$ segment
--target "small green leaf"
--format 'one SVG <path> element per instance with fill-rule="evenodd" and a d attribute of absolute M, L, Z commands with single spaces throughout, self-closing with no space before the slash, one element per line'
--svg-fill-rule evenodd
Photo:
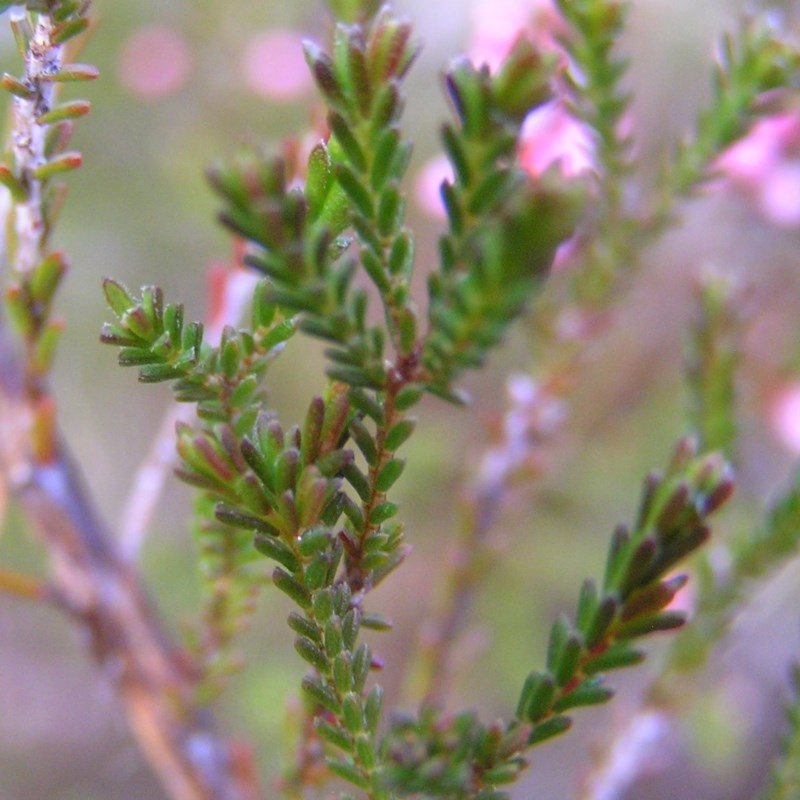
<path fill-rule="evenodd" d="M 327 101 L 334 107 L 340 107 L 345 101 L 345 96 L 342 87 L 337 78 L 333 62 L 330 57 L 317 45 L 310 41 L 305 41 L 303 45 L 304 53 L 318 87 Z"/>
<path fill-rule="evenodd" d="M 374 746 L 372 742 L 372 737 L 366 734 L 363 731 L 355 736 L 356 754 L 359 762 L 366 770 L 373 770 L 377 760 Z"/>
<path fill-rule="evenodd" d="M 686 621 L 685 613 L 678 611 L 664 611 L 659 613 L 635 618 L 621 624 L 615 632 L 615 636 L 621 640 L 630 639 L 657 632 L 674 630 L 684 625 Z"/>
<path fill-rule="evenodd" d="M 367 629 L 381 631 L 387 631 L 391 630 L 393 626 L 392 622 L 381 614 L 374 612 L 367 612 L 362 615 L 361 622 L 361 626 Z"/>
<path fill-rule="evenodd" d="M 326 673 L 328 669 L 328 659 L 324 652 L 311 640 L 302 636 L 298 636 L 294 642 L 295 649 L 302 658 L 321 673 Z"/>
<path fill-rule="evenodd" d="M 322 590 L 314 593 L 313 598 L 313 611 L 315 619 L 321 624 L 325 624 L 334 612 L 334 606 L 332 592 L 328 587 Z"/>
<path fill-rule="evenodd" d="M 342 695 L 352 690 L 353 683 L 352 678 L 352 658 L 349 652 L 345 651 L 336 653 L 333 663 L 333 674 L 335 689 Z"/>
<path fill-rule="evenodd" d="M 311 219 L 318 219 L 322 212 L 332 182 L 330 157 L 326 145 L 321 141 L 311 151 L 308 161 L 305 186 L 305 194 L 308 204 Z"/>
<path fill-rule="evenodd" d="M 26 200 L 28 196 L 28 190 L 25 186 L 13 173 L 6 164 L 0 162 L 0 183 L 11 192 L 12 199 L 16 202 L 22 202 Z"/>
<path fill-rule="evenodd" d="M 373 525 L 379 525 L 392 517 L 396 514 L 398 508 L 397 504 L 390 501 L 385 501 L 375 506 L 371 511 L 369 515 L 369 522 Z"/>
<path fill-rule="evenodd" d="M 342 635 L 345 648 L 352 651 L 356 644 L 360 628 L 361 620 L 361 612 L 356 608 L 348 608 L 349 601 L 346 603 L 340 601 L 338 611 L 344 611 L 342 622 Z"/>
<path fill-rule="evenodd" d="M 155 363 L 144 365 L 140 368 L 138 375 L 139 381 L 143 383 L 154 383 L 177 379 L 185 373 L 180 368 L 169 364 L 163 364 Z"/>
<path fill-rule="evenodd" d="M 328 721 L 323 717 L 315 716 L 314 721 L 314 725 L 315 729 L 322 739 L 340 749 L 346 753 L 354 753 L 354 743 L 351 735 L 337 725 Z"/>
<path fill-rule="evenodd" d="M 329 559 L 325 553 L 318 553 L 313 559 L 306 564 L 303 577 L 304 583 L 310 591 L 314 592 L 327 586 L 330 581 L 330 564 Z"/>
<path fill-rule="evenodd" d="M 369 192 L 361 182 L 354 171 L 348 166 L 344 164 L 337 164 L 334 171 L 336 178 L 345 193 L 355 208 L 361 215 L 367 219 L 372 219 L 374 215 L 374 207 L 372 198 Z"/>
<path fill-rule="evenodd" d="M 553 705 L 553 711 L 557 713 L 573 708 L 602 704 L 610 700 L 614 695 L 614 690 L 602 684 L 600 675 L 583 681 L 578 687 L 557 699 Z"/>
<path fill-rule="evenodd" d="M 362 502 L 368 502 L 373 491 L 367 478 L 355 464 L 351 462 L 345 466 L 342 472 L 343 476 L 355 490 Z"/>
<path fill-rule="evenodd" d="M 30 291 L 33 299 L 37 302 L 45 304 L 50 303 L 67 269 L 66 261 L 60 252 L 51 252 L 36 265 L 30 277 Z"/>
<path fill-rule="evenodd" d="M 330 112 L 328 119 L 331 130 L 352 168 L 359 173 L 364 173 L 367 169 L 367 160 L 361 145 L 352 130 L 348 122 L 342 115 L 335 112 Z"/>
<path fill-rule="evenodd" d="M 395 408 L 399 411 L 405 411 L 417 403 L 421 398 L 424 393 L 424 386 L 417 384 L 411 383 L 405 385 L 397 394 L 395 398 Z M 397 446 L 392 449 L 396 450 Z"/>
<path fill-rule="evenodd" d="M 571 681 L 577 670 L 581 658 L 584 652 L 583 644 L 580 637 L 574 633 L 569 635 L 564 644 L 554 671 L 556 682 L 559 686 L 564 686 Z"/>
<path fill-rule="evenodd" d="M 82 162 L 82 157 L 80 153 L 76 151 L 69 151 L 56 156 L 42 163 L 32 170 L 32 175 L 36 180 L 45 181 L 56 175 L 73 170 L 81 166 Z"/>
<path fill-rule="evenodd" d="M 472 177 L 472 170 L 462 144 L 454 128 L 450 125 L 446 125 L 442 128 L 441 137 L 445 152 L 455 174 L 456 179 L 461 186 L 468 186 Z"/>
<path fill-rule="evenodd" d="M 95 66 L 87 64 L 72 63 L 61 67 L 58 71 L 42 73 L 39 77 L 39 80 L 53 82 L 74 82 L 94 80 L 99 77 L 99 72 Z"/>
<path fill-rule="evenodd" d="M 391 488 L 401 475 L 405 467 L 405 459 L 391 458 L 383 466 L 376 477 L 375 484 L 376 489 L 380 492 L 386 492 Z"/>
<path fill-rule="evenodd" d="M 661 610 L 671 603 L 676 594 L 688 582 L 688 575 L 677 575 L 667 580 L 649 585 L 633 593 L 626 601 L 621 616 L 621 621 L 625 622 L 641 615 Z"/>
<path fill-rule="evenodd" d="M 548 100 L 552 94 L 550 79 L 553 71 L 554 61 L 542 48 L 536 47 L 527 37 L 519 36 L 500 67 L 492 82 L 494 102 L 497 108 L 516 122 L 521 122 L 528 113 Z"/>
<path fill-rule="evenodd" d="M 66 120 L 73 120 L 86 115 L 91 111 L 91 105 L 88 101 L 82 100 L 75 100 L 54 107 L 39 116 L 36 121 L 41 125 L 48 125 Z"/>
<path fill-rule="evenodd" d="M 342 493 L 343 502 L 342 511 L 349 521 L 352 526 L 355 530 L 362 530 L 364 526 L 364 517 L 360 506 L 350 497 L 346 494 Z"/>
<path fill-rule="evenodd" d="M 329 770 L 339 777 L 361 789 L 366 790 L 369 788 L 369 781 L 362 773 L 359 767 L 352 760 L 332 759 L 328 758 L 325 762 Z"/>
<path fill-rule="evenodd" d="M 292 572 L 298 571 L 300 567 L 300 562 L 288 546 L 276 536 L 268 533 L 257 533 L 254 539 L 254 547 L 261 553 L 282 565 Z M 307 607 L 300 603 L 303 608 Z"/>
<path fill-rule="evenodd" d="M 355 734 L 363 729 L 364 723 L 363 705 L 360 696 L 354 692 L 348 692 L 344 697 L 342 703 L 343 720 L 347 729 L 351 734 Z"/>
<path fill-rule="evenodd" d="M 407 277 L 410 275 L 414 260 L 414 241 L 409 232 L 404 229 L 393 239 L 388 258 L 388 269 L 391 274 Z"/>
<path fill-rule="evenodd" d="M 585 632 L 585 646 L 590 649 L 594 647 L 603 639 L 616 616 L 619 609 L 619 603 L 615 596 L 611 595 L 606 595 L 598 604 Z"/>
<path fill-rule="evenodd" d="M 299 552 L 305 557 L 310 557 L 322 551 L 330 544 L 331 538 L 331 533 L 328 527 L 320 525 L 316 525 L 304 531 L 301 536 L 298 545 Z"/>
<path fill-rule="evenodd" d="M 363 641 L 356 649 L 353 656 L 352 672 L 353 676 L 353 687 L 356 692 L 362 692 L 366 682 L 372 663 L 372 656 L 371 651 L 367 643 Z"/>
<path fill-rule="evenodd" d="M 304 692 L 315 702 L 337 715 L 341 712 L 341 704 L 333 687 L 323 683 L 319 677 L 315 676 L 305 675 L 302 680 L 301 686 Z"/>
<path fill-rule="evenodd" d="M 51 33 L 51 41 L 55 44 L 62 44 L 87 30 L 89 26 L 89 22 L 87 18 L 83 17 L 74 17 L 65 20 L 54 28 Z"/>
<path fill-rule="evenodd" d="M 324 632 L 324 644 L 325 652 L 329 660 L 333 660 L 342 650 L 342 637 L 341 626 L 337 618 L 331 617 L 326 624 Z"/>
<path fill-rule="evenodd" d="M 598 589 L 595 581 L 591 579 L 587 579 L 582 585 L 577 606 L 575 618 L 575 625 L 578 630 L 585 633 L 589 626 L 593 618 L 597 608 L 598 600 Z"/>
<path fill-rule="evenodd" d="M 555 683 L 549 674 L 534 671 L 528 675 L 525 681 L 518 705 L 517 714 L 519 718 L 535 722 L 548 713 L 556 691 Z"/>
<path fill-rule="evenodd" d="M 378 233 L 383 237 L 388 238 L 401 227 L 405 210 L 405 201 L 398 187 L 393 183 L 387 186 L 380 195 L 377 213 L 377 225 Z M 395 261 L 391 266 L 392 270 L 404 269 L 406 261 L 399 261 Z"/>
<path fill-rule="evenodd" d="M 310 640 L 317 645 L 322 644 L 322 635 L 317 625 L 311 620 L 295 611 L 291 611 L 288 616 L 287 621 L 289 626 L 293 631 Z"/>
<path fill-rule="evenodd" d="M 277 530 L 266 519 L 252 515 L 232 506 L 223 503 L 219 503 L 215 506 L 214 513 L 216 518 L 227 525 L 237 528 L 261 533 L 274 538 L 277 534 Z"/>
<path fill-rule="evenodd" d="M 350 424 L 349 430 L 359 448 L 370 466 L 375 464 L 378 456 L 375 442 L 372 435 L 362 421 L 357 416 Z"/>
<path fill-rule="evenodd" d="M 350 35 L 347 45 L 347 72 L 349 88 L 356 101 L 361 117 L 369 118 L 372 102 L 372 85 L 365 55 L 363 42 L 355 32 Z"/>
<path fill-rule="evenodd" d="M 393 78 L 398 79 L 404 77 L 419 51 L 419 46 L 411 42 L 412 27 L 408 21 L 394 17 L 388 8 L 384 8 L 376 21 L 368 44 L 370 69 L 372 74 L 373 85 L 377 87 Z"/>
<path fill-rule="evenodd" d="M 0 79 L 0 87 L 8 91 L 12 94 L 25 100 L 33 100 L 36 96 L 34 90 L 18 79 L 8 73 L 4 73 Z"/>
<path fill-rule="evenodd" d="M 384 265 L 381 259 L 370 249 L 364 248 L 361 253 L 361 262 L 365 271 L 375 284 L 380 293 L 384 295 L 390 293 L 391 287 L 389 278 L 385 271 Z"/>
<path fill-rule="evenodd" d="M 563 733 L 570 729 L 572 721 L 569 717 L 561 716 L 557 716 L 549 719 L 535 726 L 534 727 L 528 737 L 528 745 L 534 746 Z"/>
<path fill-rule="evenodd" d="M 51 320 L 40 332 L 36 340 L 34 350 L 32 354 L 32 367 L 39 374 L 46 374 L 52 367 L 57 345 L 60 340 L 64 327 L 63 322 L 58 320 Z"/>
<path fill-rule="evenodd" d="M 373 155 L 370 174 L 370 186 L 374 192 L 381 192 L 392 174 L 392 167 L 394 163 L 400 140 L 399 131 L 394 127 L 382 129 Z"/>
<path fill-rule="evenodd" d="M 626 642 L 616 642 L 603 652 L 587 660 L 583 666 L 583 671 L 587 676 L 609 670 L 633 666 L 642 662 L 645 657 L 644 653 L 633 648 Z"/>
<path fill-rule="evenodd" d="M 280 453 L 275 463 L 275 469 L 276 493 L 282 493 L 294 490 L 297 484 L 300 461 L 300 452 L 295 448 L 291 447 Z"/>
<path fill-rule="evenodd" d="M 384 694 L 383 690 L 379 685 L 374 685 L 367 695 L 364 705 L 364 713 L 365 727 L 367 731 L 374 735 L 380 722 Z"/>
<path fill-rule="evenodd" d="M 311 596 L 307 589 L 290 575 L 277 566 L 272 574 L 273 584 L 303 609 L 310 609 L 312 604 Z"/>

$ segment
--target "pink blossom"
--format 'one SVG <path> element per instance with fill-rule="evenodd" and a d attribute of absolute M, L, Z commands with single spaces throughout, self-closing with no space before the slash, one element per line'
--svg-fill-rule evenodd
<path fill-rule="evenodd" d="M 730 147 L 717 159 L 716 167 L 727 179 L 750 195 L 759 211 L 773 224 L 784 227 L 800 226 L 800 116 L 795 113 L 787 113 L 773 116 L 758 122 L 748 135 Z"/>
<path fill-rule="evenodd" d="M 471 21 L 472 34 L 466 51 L 475 63 L 488 65 L 492 70 L 496 69 L 507 54 L 519 34 L 524 33 L 538 45 L 548 49 L 560 50 L 555 34 L 563 28 L 563 23 L 551 0 L 479 0 L 472 6 Z"/>
<path fill-rule="evenodd" d="M 779 389 L 770 399 L 768 409 L 768 419 L 771 426 L 778 439 L 791 454 L 800 455 L 800 381 L 792 381 Z"/>
<path fill-rule="evenodd" d="M 252 36 L 245 47 L 241 65 L 242 74 L 245 82 L 251 90 L 265 97 L 276 99 L 290 99 L 301 95 L 309 89 L 312 83 L 312 79 L 303 55 L 301 38 L 299 34 L 288 30 L 271 30 L 258 33 Z"/>
<path fill-rule="evenodd" d="M 593 146 L 590 132 L 584 125 L 571 116 L 561 103 L 554 101 L 532 112 L 523 124 L 518 155 L 521 166 L 535 179 L 551 167 L 556 166 L 565 178 L 574 177 L 592 169 L 593 165 L 591 155 Z M 454 180 L 452 168 L 445 155 L 440 154 L 428 160 L 418 172 L 415 187 L 416 200 L 422 209 L 436 218 L 442 219 L 446 216 L 440 190 L 442 182 Z M 562 256 L 563 261 L 569 250 L 565 249 Z"/>
<path fill-rule="evenodd" d="M 800 159 L 785 162 L 780 166 L 769 171 L 765 174 L 758 192 L 759 207 L 766 217 L 776 225 L 784 227 L 792 227 L 800 225 Z"/>
<path fill-rule="evenodd" d="M 593 144 L 591 134 L 587 128 L 570 114 L 560 101 L 553 101 L 533 111 L 526 119 L 522 130 L 519 156 L 522 166 L 533 176 L 539 176 L 550 167 L 556 165 L 564 177 L 574 177 L 592 169 L 592 160 Z"/>
<path fill-rule="evenodd" d="M 147 26 L 134 31 L 123 44 L 117 63 L 117 68 L 120 82 L 133 93 L 145 99 L 158 99 L 178 91 L 185 84 L 191 69 L 191 59 L 185 38 L 175 30 L 162 26 Z"/>

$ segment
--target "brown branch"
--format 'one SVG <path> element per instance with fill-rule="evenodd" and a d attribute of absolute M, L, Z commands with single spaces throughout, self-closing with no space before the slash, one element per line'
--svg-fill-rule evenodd
<path fill-rule="evenodd" d="M 35 455 L 31 437 L 37 426 L 37 411 L 24 387 L 22 362 L 12 353 L 6 330 L 0 330 L 0 463 L 12 496 L 16 498 L 32 527 L 46 544 L 51 562 L 53 597 L 87 632 L 95 660 L 118 693 L 132 731 L 172 800 L 255 800 L 259 795 L 250 759 L 239 749 L 233 749 L 215 732 L 210 713 L 195 706 L 192 697 L 194 678 L 192 666 L 167 638 L 134 570 L 119 554 L 113 540 L 94 509 L 78 471 L 59 435 L 52 436 L 44 461 L 39 450 Z"/>

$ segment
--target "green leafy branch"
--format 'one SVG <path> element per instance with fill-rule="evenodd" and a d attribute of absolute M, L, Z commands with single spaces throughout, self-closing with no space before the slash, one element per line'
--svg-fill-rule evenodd
<path fill-rule="evenodd" d="M 703 556 L 694 560 L 697 579 L 696 601 L 697 611 L 695 623 L 679 634 L 674 641 L 664 676 L 664 689 L 675 673 L 699 668 L 705 661 L 710 649 L 729 629 L 749 586 L 771 573 L 796 552 L 800 541 L 800 470 L 795 469 L 787 485 L 764 510 L 760 521 L 745 531 L 738 532 L 720 545 L 726 551 L 725 566 L 720 568 L 720 559 Z M 721 275 L 712 272 L 703 277 L 698 287 L 695 316 L 690 332 L 686 367 L 690 415 L 703 446 L 718 448 L 731 456 L 737 428 L 736 385 L 740 366 L 744 319 L 747 313 L 747 304 L 742 287 Z"/>
<path fill-rule="evenodd" d="M 359 244 L 359 261 L 379 292 L 384 309 L 389 337 L 398 356 L 409 357 L 416 344 L 416 318 L 409 296 L 409 284 L 414 257 L 414 239 L 404 224 L 405 203 L 400 183 L 407 169 L 411 152 L 410 143 L 402 140 L 398 124 L 404 103 L 401 85 L 418 52 L 418 46 L 411 40 L 411 23 L 395 18 L 385 6 L 366 32 L 359 26 L 337 26 L 330 55 L 311 42 L 305 44 L 307 62 L 329 108 L 328 123 L 331 132 L 330 149 L 336 181 L 349 201 L 348 218 Z"/>
<path fill-rule="evenodd" d="M 770 92 L 791 86 L 800 66 L 800 57 L 795 46 L 782 37 L 764 19 L 744 20 L 738 35 L 726 35 L 720 43 L 719 54 L 713 77 L 711 101 L 699 114 L 692 134 L 683 141 L 662 173 L 658 186 L 660 200 L 653 218 L 654 223 L 662 224 L 669 215 L 669 197 L 689 195 L 711 177 L 714 159 L 726 148 L 745 135 L 759 118 L 770 111 Z"/>
<path fill-rule="evenodd" d="M 601 588 L 591 579 L 583 584 L 573 621 L 562 614 L 550 630 L 546 669 L 529 673 L 520 695 L 514 720 L 506 726 L 482 726 L 471 713 L 448 718 L 432 709 L 423 710 L 419 718 L 401 718 L 387 731 L 385 781 L 403 797 L 424 790 L 429 796 L 486 799 L 508 797 L 495 787 L 513 781 L 525 764 L 523 751 L 569 729 L 572 720 L 567 711 L 608 701 L 615 694 L 605 681 L 605 672 L 640 663 L 645 654 L 631 643 L 653 633 L 678 629 L 685 621 L 685 613 L 668 608 L 677 592 L 686 584 L 687 576 L 668 574 L 710 537 L 706 519 L 725 502 L 734 487 L 729 466 L 719 455 L 698 456 L 691 440 L 680 442 L 664 474 L 652 474 L 646 481 L 636 521 L 631 528 L 619 526 L 613 535 Z"/>
<path fill-rule="evenodd" d="M 615 298 L 620 277 L 630 274 L 640 260 L 643 249 L 675 223 L 677 203 L 702 188 L 714 175 L 715 161 L 724 150 L 747 134 L 757 120 L 770 113 L 781 100 L 781 91 L 794 84 L 798 69 L 797 48 L 760 18 L 745 19 L 737 33 L 726 35 L 721 41 L 713 75 L 711 100 L 700 112 L 691 132 L 678 144 L 666 160 L 654 187 L 646 190 L 647 201 L 631 209 L 624 201 L 627 186 L 636 176 L 638 164 L 630 137 L 624 132 L 625 118 L 631 113 L 631 95 L 625 85 L 629 61 L 616 53 L 631 4 L 617 0 L 559 0 L 558 7 L 568 27 L 560 41 L 572 61 L 563 72 L 566 83 L 565 99 L 577 119 L 585 122 L 595 139 L 594 159 L 600 176 L 593 188 L 598 197 L 583 222 L 582 238 L 584 265 L 567 276 L 570 293 L 591 309 L 602 310 Z"/>
<path fill-rule="evenodd" d="M 68 62 L 68 46 L 88 28 L 88 3 L 74 0 L 51 0 L 47 2 L 30 2 L 16 14 L 11 23 L 18 51 L 24 60 L 24 72 L 19 78 L 4 72 L 0 84 L 13 98 L 12 132 L 9 150 L 0 165 L 0 183 L 8 190 L 10 201 L 4 249 L 14 277 L 6 289 L 5 297 L 9 318 L 24 342 L 27 389 L 32 399 L 44 397 L 44 382 L 51 365 L 64 322 L 52 318 L 52 307 L 57 290 L 67 268 L 66 258 L 59 252 L 50 250 L 49 240 L 66 192 L 66 185 L 57 178 L 81 164 L 81 153 L 67 149 L 76 120 L 89 112 L 90 104 L 83 99 L 57 104 L 57 93 L 63 84 L 93 80 L 99 75 L 93 66 Z"/>
<path fill-rule="evenodd" d="M 200 490 L 195 507 L 195 530 L 198 541 L 200 568 L 207 590 L 203 630 L 190 636 L 192 649 L 202 666 L 202 680 L 198 682 L 199 696 L 206 699 L 221 690 L 224 677 L 237 664 L 230 651 L 231 641 L 252 613 L 254 595 L 263 581 L 262 572 L 253 562 L 252 537 L 214 517 L 214 508 L 220 497 L 247 497 L 250 504 L 259 503 L 252 479 L 242 476 L 236 488 L 225 485 L 237 475 L 235 468 L 242 458 L 226 463 L 226 454 L 237 449 L 232 443 L 251 429 L 257 417 L 261 380 L 268 366 L 295 329 L 293 321 L 278 314 L 265 297 L 265 283 L 255 285 L 249 329 L 236 330 L 229 326 L 224 328 L 217 348 L 203 342 L 203 326 L 195 321 L 186 325 L 181 304 L 165 304 L 159 288 L 146 286 L 137 300 L 120 283 L 106 278 L 103 286 L 106 299 L 119 321 L 104 324 L 100 340 L 120 348 L 119 364 L 138 368 L 140 381 L 147 383 L 172 380 L 176 401 L 194 403 L 203 428 L 196 433 L 185 423 L 178 428 L 178 446 L 182 461 L 177 475 Z"/>
<path fill-rule="evenodd" d="M 458 399 L 450 386 L 461 371 L 481 364 L 488 350 L 497 343 L 547 275 L 557 245 L 573 231 L 580 205 L 581 191 L 548 177 L 535 181 L 516 162 L 516 150 L 522 122 L 527 114 L 549 99 L 553 64 L 524 39 L 519 39 L 495 75 L 485 67 L 478 69 L 465 60 L 456 61 L 446 73 L 446 84 L 456 115 L 456 124 L 446 124 L 442 130 L 442 142 L 454 172 L 453 182 L 447 181 L 441 187 L 450 229 L 440 240 L 440 268 L 429 276 L 429 331 L 422 346 L 421 361 L 429 376 L 429 389 L 449 399 Z"/>
<path fill-rule="evenodd" d="M 722 451 L 731 457 L 737 430 L 735 415 L 736 378 L 741 356 L 743 319 L 745 315 L 742 293 L 730 280 L 719 274 L 710 273 L 701 277 L 697 289 L 697 312 L 689 333 L 688 352 L 686 370 L 690 401 L 690 420 L 704 447 Z"/>
<path fill-rule="evenodd" d="M 725 569 L 719 570 L 707 559 L 698 562 L 697 577 L 698 581 L 697 620 L 676 638 L 668 665 L 671 670 L 681 672 L 696 668 L 703 664 L 712 645 L 720 639 L 729 628 L 749 588 L 754 582 L 771 574 L 796 553 L 800 544 L 800 469 L 795 469 L 787 487 L 769 505 L 758 525 L 733 537 L 726 547 L 729 561 Z"/>
<path fill-rule="evenodd" d="M 623 180 L 629 176 L 634 166 L 631 153 L 632 139 L 623 132 L 624 118 L 629 111 L 631 96 L 622 86 L 630 62 L 616 53 L 627 20 L 629 4 L 615 0 L 557 0 L 558 9 L 567 25 L 567 33 L 560 39 L 572 62 L 565 72 L 571 111 L 588 125 L 595 137 L 594 158 L 604 179 L 597 182 L 602 198 L 598 204 L 607 225 L 618 223 L 621 212 Z"/>
<path fill-rule="evenodd" d="M 181 306 L 164 304 L 159 289 L 148 287 L 137 300 L 115 281 L 105 282 L 106 297 L 119 321 L 104 328 L 103 341 L 119 347 L 121 364 L 138 367 L 143 381 L 174 380 L 177 400 L 197 402 L 202 424 L 178 428 L 179 476 L 201 490 L 198 508 L 212 585 L 207 653 L 226 647 L 250 601 L 255 551 L 275 561 L 271 582 L 297 606 L 288 617 L 297 652 L 310 668 L 302 684 L 327 770 L 376 799 L 424 791 L 427 796 L 491 798 L 525 766 L 524 750 L 569 728 L 569 710 L 606 701 L 613 695 L 602 674 L 644 658 L 631 640 L 682 625 L 683 615 L 666 608 L 686 579 L 668 572 L 709 537 L 706 520 L 732 489 L 727 467 L 719 457 L 698 458 L 689 444 L 680 447 L 666 474 L 649 479 L 634 529 L 619 528 L 613 540 L 603 585 L 584 584 L 574 621 L 563 615 L 552 628 L 546 668 L 527 676 L 513 721 L 486 727 L 470 712 L 450 718 L 431 708 L 392 723 L 384 736 L 378 735 L 383 691 L 367 681 L 378 662 L 360 635 L 362 629 L 387 629 L 390 622 L 364 610 L 364 595 L 399 565 L 407 553 L 395 503 L 387 496 L 405 467 L 397 452 L 415 429 L 406 413 L 426 390 L 455 401 L 460 397 L 453 383 L 465 369 L 481 364 L 544 280 L 556 248 L 574 229 L 584 192 L 550 174 L 534 181 L 515 161 L 522 120 L 550 97 L 554 64 L 521 39 L 496 73 L 456 61 L 445 78 L 456 116 L 441 134 L 455 177 L 441 186 L 449 223 L 440 243 L 440 264 L 429 279 L 428 331 L 421 335 L 409 294 L 414 241 L 405 227 L 401 185 L 410 149 L 400 136 L 401 82 L 416 54 L 409 25 L 383 10 L 367 27 L 338 26 L 330 52 L 308 44 L 307 61 L 329 107 L 330 138 L 311 149 L 305 176 L 291 175 L 287 160 L 251 150 L 210 170 L 209 179 L 225 203 L 220 220 L 249 243 L 246 263 L 267 277 L 255 290 L 251 328 L 224 330 L 219 348 L 206 346 L 198 323 L 184 324 Z M 326 341 L 329 384 L 310 404 L 301 425 L 285 428 L 267 408 L 259 389 L 266 367 L 296 329 Z M 610 55 L 610 40 L 605 40 L 595 64 L 611 64 L 603 90 L 616 99 L 609 113 L 618 123 L 625 99 L 613 90 L 623 68 Z M 375 325 L 367 315 L 367 292 L 355 279 L 360 270 L 376 286 L 385 323 Z M 606 159 L 621 171 L 623 143 L 609 127 Z M 586 103 L 602 106 L 600 94 Z"/>

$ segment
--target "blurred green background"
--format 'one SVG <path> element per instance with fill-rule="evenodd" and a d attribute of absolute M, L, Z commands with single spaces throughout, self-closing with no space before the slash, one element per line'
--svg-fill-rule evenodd
<path fill-rule="evenodd" d="M 273 141 L 306 128 L 319 114 L 312 88 L 292 99 L 267 99 L 246 83 L 241 59 L 255 36 L 276 28 L 324 37 L 324 15 L 318 1 L 94 0 L 98 25 L 81 58 L 99 66 L 102 78 L 82 91 L 93 103 L 92 115 L 78 124 L 74 145 L 84 153 L 84 167 L 69 178 L 70 194 L 55 241 L 68 254 L 73 269 L 58 306 L 69 322 L 54 380 L 61 400 L 60 418 L 103 513 L 113 526 L 170 396 L 166 387 L 142 387 L 98 341 L 99 326 L 107 317 L 99 286 L 108 274 L 133 287 L 152 282 L 186 305 L 188 318 L 203 317 L 206 267 L 229 257 L 230 239 L 214 222 L 215 202 L 203 179 L 204 166 L 246 141 Z M 565 433 L 546 453 L 549 475 L 529 490 L 519 490 L 498 526 L 498 545 L 512 554 L 487 575 L 464 648 L 452 705 L 473 704 L 487 717 L 510 714 L 524 675 L 541 660 L 548 625 L 559 610 L 572 608 L 582 578 L 599 573 L 612 526 L 633 514 L 643 474 L 664 462 L 673 440 L 686 429 L 682 358 L 693 276 L 708 263 L 736 273 L 752 284 L 753 315 L 740 385 L 742 425 L 740 488 L 737 502 L 720 523 L 723 530 L 745 527 L 788 472 L 793 457 L 767 425 L 768 401 L 793 363 L 800 296 L 796 229 L 770 227 L 743 194 L 729 188 L 686 205 L 685 223 L 649 253 L 646 268 L 620 299 L 615 326 L 591 344 L 588 365 L 576 388 Z M 127 732 L 111 691 L 88 660 L 81 637 L 56 611 L 0 596 L 0 800 L 131 800 L 163 797 Z M 501 407 L 505 374 L 529 367 L 527 334 L 521 324 L 486 371 L 467 378 L 474 405 L 458 410 L 431 399 L 421 406 L 419 431 L 406 450 L 409 466 L 397 491 L 414 554 L 392 583 L 375 593 L 374 605 L 391 610 L 397 630 L 372 642 L 388 663 L 383 678 L 391 699 L 398 697 L 404 663 L 431 598 L 448 538 L 457 527 L 459 491 Z M 694 747 L 698 731 L 717 725 L 695 768 L 642 785 L 632 797 L 745 798 L 763 771 L 763 756 L 776 743 L 776 701 L 788 656 L 798 648 L 796 572 L 789 571 L 757 597 L 709 669 L 709 706 L 675 739 L 675 757 Z M 728 0 L 636 0 L 625 45 L 633 60 L 634 116 L 645 181 L 709 93 L 709 69 L 715 34 L 732 26 L 745 3 Z M 244 646 L 251 662 L 218 704 L 222 725 L 227 732 L 252 738 L 266 782 L 275 774 L 281 752 L 280 721 L 301 671 L 284 619 L 289 607 L 268 590 Z M 395 4 L 413 18 L 425 49 L 410 78 L 405 131 L 416 143 L 412 174 L 437 152 L 437 128 L 446 111 L 438 80 L 443 64 L 469 42 L 469 0 L 407 1 Z M 175 633 L 197 606 L 198 584 L 188 535 L 189 492 L 172 480 L 142 553 L 142 570 L 165 619 Z M 576 734 L 536 753 L 530 776 L 514 797 L 547 800 L 572 796 L 593 746 L 626 717 L 648 675 L 646 666 L 628 680 L 620 702 L 598 713 L 584 714 Z M 150 98 L 133 88 L 124 57 L 150 25 L 166 28 L 183 42 L 186 73 L 178 88 Z M 270 399 L 290 422 L 320 385 L 321 357 L 316 344 L 294 341 L 269 376 Z M 28 539 L 12 507 L 0 540 L 0 561 L 9 567 L 44 573 L 42 547 Z M 420 270 L 433 258 L 438 224 L 411 202 L 411 222 L 419 233 Z M 20 72 L 8 35 L 0 43 L 3 70 Z M 779 24 L 798 27 L 798 8 L 785 2 Z"/>

